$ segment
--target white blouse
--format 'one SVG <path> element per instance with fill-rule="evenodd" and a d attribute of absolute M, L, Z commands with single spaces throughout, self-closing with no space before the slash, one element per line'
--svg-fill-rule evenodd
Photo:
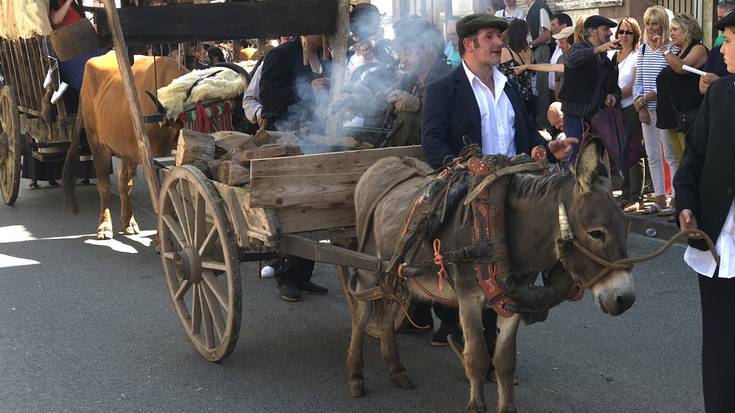
<path fill-rule="evenodd" d="M 632 51 L 622 62 L 618 62 L 619 77 L 618 78 L 618 85 L 621 90 L 628 86 L 633 86 L 634 84 L 638 55 L 638 51 Z M 623 97 L 621 103 L 622 108 L 630 107 L 634 101 L 634 96 Z M 608 57 L 612 59 L 616 52 L 612 51 L 608 53 Z"/>

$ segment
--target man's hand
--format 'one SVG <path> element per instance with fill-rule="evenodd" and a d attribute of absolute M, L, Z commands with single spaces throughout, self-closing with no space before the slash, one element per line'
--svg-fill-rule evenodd
<path fill-rule="evenodd" d="M 568 138 L 555 140 L 549 142 L 549 149 L 554 157 L 558 160 L 562 160 L 567 158 L 572 154 L 573 145 L 579 144 L 579 139 L 571 137 L 566 137 Z"/>
<path fill-rule="evenodd" d="M 616 97 L 614 95 L 610 94 L 608 94 L 605 99 L 605 103 L 606 107 L 613 107 L 616 105 L 617 101 Z"/>
<path fill-rule="evenodd" d="M 267 122 L 259 113 L 257 117 L 257 121 L 259 128 L 260 129 L 266 129 L 267 127 Z"/>
<path fill-rule="evenodd" d="M 602 54 L 612 50 L 619 50 L 620 46 L 619 45 L 619 41 L 620 40 L 616 39 L 596 47 L 593 51 L 597 54 Z"/>
<path fill-rule="evenodd" d="M 387 98 L 387 102 L 393 104 L 396 112 L 418 112 L 421 106 L 421 102 L 419 98 L 405 91 L 399 90 L 393 90 L 388 94 Z"/>
<path fill-rule="evenodd" d="M 311 85 L 313 90 L 316 92 L 320 90 L 328 90 L 330 85 L 330 81 L 329 78 L 319 78 L 312 80 Z"/>
<path fill-rule="evenodd" d="M 650 125 L 651 123 L 651 119 L 650 114 L 648 110 L 642 110 L 638 112 L 640 122 L 646 125 Z"/>
<path fill-rule="evenodd" d="M 710 85 L 716 80 L 720 78 L 718 75 L 712 73 L 708 73 L 704 76 L 700 76 L 699 88 L 700 92 L 703 96 L 707 91 Z"/>
<path fill-rule="evenodd" d="M 697 220 L 693 213 L 690 209 L 685 209 L 680 212 L 679 217 L 680 230 L 694 229 L 698 228 Z M 698 234 L 689 234 L 689 238 L 696 239 L 702 239 L 702 236 Z"/>

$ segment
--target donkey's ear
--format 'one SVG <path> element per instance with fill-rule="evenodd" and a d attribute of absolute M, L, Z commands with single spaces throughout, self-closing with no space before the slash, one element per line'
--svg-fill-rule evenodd
<path fill-rule="evenodd" d="M 575 167 L 575 174 L 578 187 L 582 193 L 590 192 L 596 181 L 603 179 L 609 183 L 610 171 L 610 162 L 602 143 L 598 138 L 591 138 L 586 140 L 581 149 Z"/>

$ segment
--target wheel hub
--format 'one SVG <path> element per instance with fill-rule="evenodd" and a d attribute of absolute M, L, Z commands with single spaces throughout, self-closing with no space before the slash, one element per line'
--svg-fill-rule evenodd
<path fill-rule="evenodd" d="M 180 252 L 175 253 L 173 261 L 176 274 L 179 279 L 186 280 L 196 284 L 202 282 L 202 273 L 201 258 L 195 250 L 190 247 L 186 247 Z"/>

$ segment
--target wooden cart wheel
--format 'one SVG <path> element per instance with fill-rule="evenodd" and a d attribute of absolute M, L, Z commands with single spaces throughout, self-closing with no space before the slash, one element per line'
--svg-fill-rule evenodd
<path fill-rule="evenodd" d="M 215 362 L 227 357 L 233 350 L 239 337 L 242 308 L 242 296 L 238 253 L 231 227 L 227 219 L 223 201 L 216 189 L 198 169 L 190 166 L 175 167 L 167 176 L 162 186 L 159 201 L 158 228 L 162 259 L 166 280 L 173 305 L 183 328 L 196 349 L 205 359 Z"/>
<path fill-rule="evenodd" d="M 7 205 L 11 205 L 16 201 L 19 189 L 21 169 L 21 148 L 20 121 L 16 98 L 12 89 L 10 86 L 5 86 L 0 89 L 0 188 L 4 201 Z"/>

